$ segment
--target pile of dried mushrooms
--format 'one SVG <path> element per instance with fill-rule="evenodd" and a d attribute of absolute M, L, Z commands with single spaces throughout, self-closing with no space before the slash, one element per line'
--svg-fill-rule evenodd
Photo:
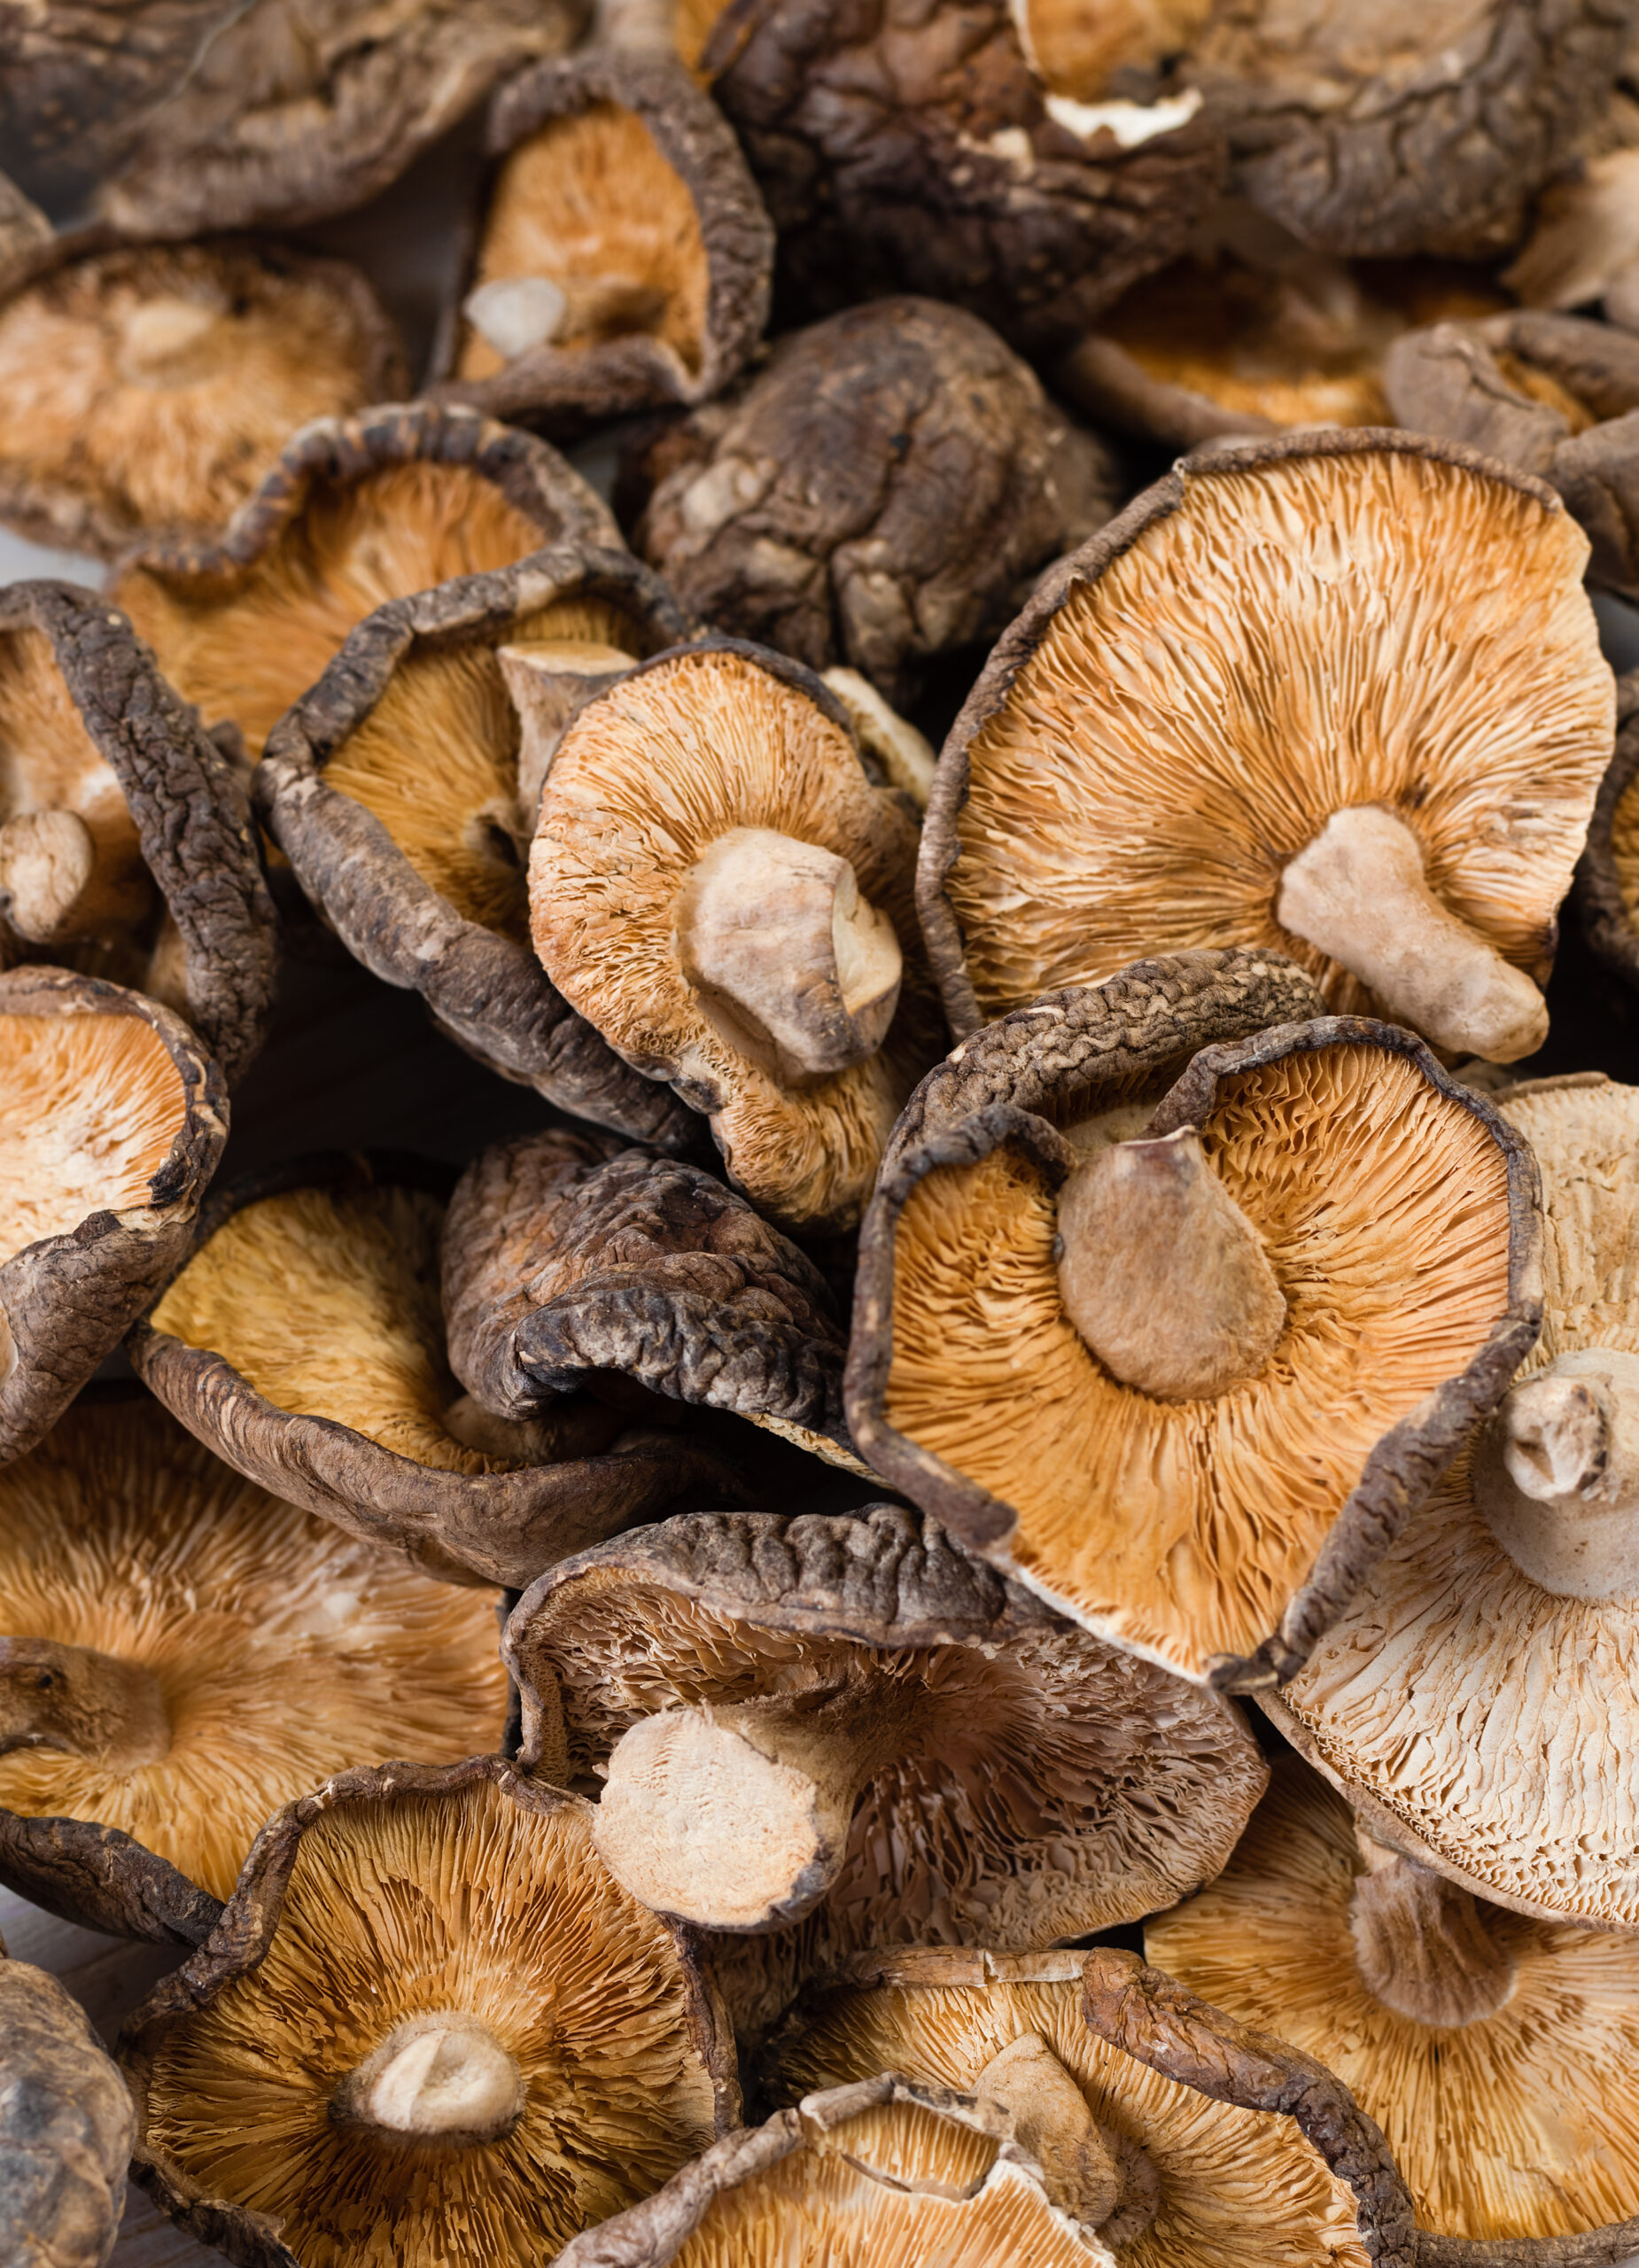
<path fill-rule="evenodd" d="M 1639 2241 L 1639 0 L 0 0 L 0 530 L 83 562 L 0 586 L 0 1888 L 113 1944 L 96 2009 L 0 1944 L 0 2268 L 100 2268 L 118 2253 L 128 2172 L 181 2232 L 246 2268 L 1612 2268 Z"/>

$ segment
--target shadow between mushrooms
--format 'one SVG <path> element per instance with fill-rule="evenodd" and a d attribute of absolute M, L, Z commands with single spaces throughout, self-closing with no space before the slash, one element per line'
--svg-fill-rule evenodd
<path fill-rule="evenodd" d="M 1639 769 L 1639 670 L 1627 674 L 1618 682 L 1618 731 L 1613 758 L 1600 787 L 1583 853 L 1577 867 L 1576 893 L 1585 936 L 1596 954 L 1633 986 L 1639 988 L 1639 796 L 1634 786 Z"/>
<path fill-rule="evenodd" d="M 11 1957 L 0 1945 L 0 2252 L 12 2268 L 102 2268 L 113 2249 L 125 2202 L 127 2174 L 135 2128 L 132 2106 L 120 2074 L 99 2043 L 83 2011 L 53 1976 Z"/>
<path fill-rule="evenodd" d="M 1542 1309 L 1539 1200 L 1529 1149 L 1484 1100 L 1450 1081 L 1410 1033 L 1362 1019 L 1321 1019 L 1205 1048 L 1141 1126 L 1134 1111 L 1060 1135 L 1033 1112 L 996 1102 L 904 1153 L 882 1180 L 863 1231 L 846 1398 L 853 1437 L 871 1464 L 959 1535 L 1089 1628 L 1192 1678 L 1244 1690 L 1292 1674 L 1498 1396 L 1536 1337 Z"/>
<path fill-rule="evenodd" d="M 583 1802 L 521 1779 L 501 1757 L 478 1757 L 440 1771 L 405 1764 L 345 1774 L 268 1821 L 214 1936 L 132 2016 L 122 2036 L 120 2059 L 138 2109 L 135 2174 L 171 2218 L 246 2267 L 337 2268 L 374 2249 L 408 2268 L 532 2268 L 572 2235 L 649 2193 L 733 2122 L 741 2108 L 732 2041 L 689 1939 L 625 1897 L 597 1861 Z"/>

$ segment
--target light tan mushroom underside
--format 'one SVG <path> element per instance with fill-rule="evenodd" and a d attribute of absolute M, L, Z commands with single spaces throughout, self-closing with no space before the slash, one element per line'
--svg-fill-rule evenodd
<path fill-rule="evenodd" d="M 187 1099 L 182 1078 L 160 1037 L 138 1016 L 83 1014 L 28 1015 L 0 1014 L 0 1262 L 42 1239 L 68 1233 L 95 1212 L 133 1213 L 151 1204 L 151 1181 L 164 1165 L 186 1119 Z"/>

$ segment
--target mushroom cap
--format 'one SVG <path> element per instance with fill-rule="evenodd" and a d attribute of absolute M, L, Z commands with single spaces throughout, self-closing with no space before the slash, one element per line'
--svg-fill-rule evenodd
<path fill-rule="evenodd" d="M 519 728 L 495 649 L 517 640 L 589 637 L 636 655 L 672 645 L 695 627 L 654 574 L 623 552 L 564 540 L 504 570 L 466 576 L 379 607 L 351 631 L 318 680 L 271 733 L 252 786 L 260 812 L 307 896 L 356 958 L 384 981 L 420 992 L 442 1029 L 482 1060 L 572 1113 L 669 1150 L 698 1146 L 697 1122 L 654 1081 L 627 1068 L 547 978 L 526 942 L 523 858 L 533 819 L 519 805 Z"/>
<path fill-rule="evenodd" d="M 1264 1704 L 1296 1746 L 1348 1796 L 1373 1836 L 1515 1913 L 1614 1929 L 1639 1929 L 1639 1884 L 1630 1857 L 1639 1834 L 1639 1792 L 1632 1766 L 1639 1747 L 1639 1619 L 1631 1598 L 1588 1601 L 1543 1591 L 1509 1558 L 1473 1507 L 1466 1452 L 1406 1526 L 1299 1676 Z M 1542 1170 L 1545 1216 L 1543 1332 L 1519 1374 L 1527 1379 L 1567 1350 L 1595 1346 L 1639 1353 L 1639 1324 L 1629 1291 L 1639 1251 L 1639 1090 L 1588 1075 L 1505 1089 L 1499 1108 L 1534 1148 Z M 1511 1760 L 1506 1772 L 1488 1765 L 1500 1752 Z"/>
<path fill-rule="evenodd" d="M 155 1680 L 167 1745 L 144 1761 L 127 1762 L 105 1744 L 12 1746 L 0 1755 L 0 1873 L 24 1894 L 91 1925 L 146 1935 L 184 1934 L 118 1915 L 122 1874 L 161 1860 L 205 1891 L 226 1897 L 261 1821 L 298 1791 L 384 1750 L 447 1761 L 497 1736 L 505 1713 L 507 1683 L 494 1652 L 494 1596 L 432 1582 L 340 1531 L 241 1480 L 144 1398 L 141 1402 L 76 1407 L 31 1456 L 0 1472 L 0 1626 L 12 1643 L 32 1640 L 110 1657 L 137 1681 Z M 104 1829 L 116 1829 L 143 1848 L 108 1855 Z M 21 1655 L 4 1666 L 5 1688 L 27 1674 Z"/>
<path fill-rule="evenodd" d="M 669 428 L 659 445 L 671 469 L 651 493 L 633 542 L 687 601 L 731 634 L 762 640 L 818 670 L 845 660 L 895 701 L 910 696 L 921 667 L 942 653 L 998 633 L 1045 563 L 1083 541 L 1110 517 L 1120 493 L 1110 452 L 1051 404 L 1029 368 L 978 318 L 939 302 L 900 297 L 871 301 L 783 338 L 734 403 L 697 413 L 684 436 Z"/>
<path fill-rule="evenodd" d="M 871 784 L 842 706 L 801 666 L 764 649 L 719 641 L 661 656 L 583 708 L 564 735 L 546 781 L 530 866 L 531 920 L 536 948 L 551 980 L 626 1062 L 671 1082 L 690 1107 L 706 1113 L 730 1179 L 781 1225 L 820 1233 L 856 1224 L 895 1117 L 940 1045 L 940 1016 L 923 956 L 912 899 L 917 826 L 901 796 Z M 901 990 L 886 1039 L 862 1060 L 796 1087 L 738 1045 L 686 974 L 677 928 L 680 896 L 703 852 L 734 829 L 770 831 L 835 854 L 853 868 L 860 896 L 890 921 L 905 961 Z"/>
<path fill-rule="evenodd" d="M 1149 2227 L 1116 2248 L 1122 2268 L 1309 2268 L 1309 2263 L 1410 2263 L 1414 2243 L 1410 2208 L 1380 2137 L 1330 2075 L 1275 2039 L 1251 2033 L 1125 1953 L 1066 1950 L 1012 1955 L 943 1946 L 868 1954 L 808 1987 L 763 2058 L 767 2085 L 782 2093 L 836 2085 L 881 2064 L 948 2087 L 970 2087 L 991 2060 L 1016 2039 L 1037 2034 L 1082 2091 L 1099 2126 L 1139 2149 L 1157 2179 L 1158 2209 Z"/>
<path fill-rule="evenodd" d="M 1296 437 L 1189 458 L 1049 577 L 995 649 L 943 750 L 924 834 L 917 895 L 930 951 L 958 1034 L 1060 985 L 1094 982 L 1141 954 L 1235 943 L 1275 946 L 1313 971 L 1334 1010 L 1370 1011 L 1363 987 L 1274 917 L 1283 869 L 1340 808 L 1380 804 L 1404 819 L 1424 848 L 1430 887 L 1507 961 L 1545 976 L 1564 896 L 1612 743 L 1612 681 L 1581 582 L 1587 540 L 1551 492 L 1450 445 L 1371 431 Z"/>
<path fill-rule="evenodd" d="M 619 538 L 611 513 L 548 443 L 461 409 L 418 402 L 315 422 L 290 438 L 276 464 L 215 542 L 140 548 L 122 559 L 109 590 L 156 652 L 169 679 L 211 725 L 230 718 L 255 761 L 275 722 L 319 679 L 353 627 L 378 606 L 462 577 L 504 567 L 564 538 L 614 548 Z"/>
<path fill-rule="evenodd" d="M 1585 139 L 1581 162 L 1549 186 L 1536 205 L 1534 232 L 1503 276 L 1507 284 L 1527 306 L 1573 310 L 1603 299 L 1608 319 L 1632 330 L 1635 284 L 1639 280 L 1639 219 L 1635 191 L 1639 181 L 1639 108 L 1633 100 L 1634 72 L 1631 56 L 1597 136 Z"/>
<path fill-rule="evenodd" d="M 142 996 L 59 970 L 24 967 L 0 975 L 0 1464 L 26 1452 L 46 1433 L 187 1252 L 195 1215 L 227 1138 L 226 1099 L 220 1073 L 178 1017 Z"/>
<path fill-rule="evenodd" d="M 853 1436 L 870 1463 L 960 1536 L 1093 1631 L 1190 1676 L 1240 1689 L 1289 1674 L 1361 1584 L 1390 1537 L 1501 1394 L 1539 1328 L 1541 1222 L 1528 1149 L 1483 1099 L 1452 1082 L 1410 1033 L 1361 1019 L 1321 1019 L 1205 1049 L 1149 1118 L 1152 1137 L 1194 1126 L 1216 1176 L 1258 1233 L 1287 1308 L 1281 1336 L 1262 1372 L 1210 1399 L 1165 1401 L 1117 1381 L 1093 1355 L 1065 1309 L 1055 1257 L 1059 1190 L 1077 1153 L 1038 1116 L 998 1102 L 903 1155 L 881 1184 L 863 1232 L 846 1399 Z"/>
<path fill-rule="evenodd" d="M 241 2259 L 299 2259 L 304 2268 L 338 2268 L 373 2242 L 408 2268 L 457 2258 L 522 2268 L 658 2186 L 739 2115 L 733 2046 L 687 1938 L 621 1892 L 595 1858 L 585 1803 L 524 1779 L 500 1757 L 480 1757 L 439 1771 L 406 1764 L 344 1774 L 268 1822 L 213 1938 L 133 2015 L 122 2037 L 121 2061 L 138 2108 L 135 2173 L 172 2219 Z M 469 2019 L 512 2062 L 522 2102 L 514 2124 L 495 2140 L 415 2141 L 331 2109 L 351 2073 L 402 2029 L 443 2011 Z M 240 2115 L 223 2122 L 225 2095 Z"/>
<path fill-rule="evenodd" d="M 1515 1965 L 1512 1994 L 1495 2013 L 1457 2026 L 1428 2026 L 1387 2008 L 1364 1984 L 1349 1924 L 1359 1860 L 1354 1817 L 1345 1801 L 1293 1758 L 1274 1765 L 1271 1785 L 1223 1876 L 1180 1907 L 1146 1924 L 1146 1958 L 1240 2021 L 1276 2033 L 1333 2071 L 1384 2132 L 1423 2225 L 1447 2235 L 1476 2239 L 1558 2238 L 1639 2214 L 1639 2123 L 1630 2092 L 1610 2077 L 1630 2067 L 1639 2039 L 1639 1948 L 1630 1938 L 1487 1912 L 1486 1930 Z M 1624 2258 L 1639 2237 L 1633 2230 L 1609 2258 Z"/>
<path fill-rule="evenodd" d="M 26 1962 L 9 1959 L 0 1945 L 0 2065 L 6 2076 L 0 2095 L 0 2156 L 6 2176 L 0 2186 L 0 2253 L 17 2268 L 101 2268 L 112 2251 L 123 2207 L 135 2123 L 130 2100 L 117 2069 L 97 2040 L 82 2009 L 54 1977 Z"/>
<path fill-rule="evenodd" d="M 776 2016 L 802 1977 L 880 1945 L 951 1941 L 1028 1947 L 1138 1917 L 1217 1872 L 1264 1783 L 1263 1765 L 1234 1707 L 1064 1623 L 909 1510 L 881 1504 L 855 1518 L 734 1513 L 679 1517 L 549 1569 L 521 1599 L 507 1627 L 505 1654 L 525 1699 L 525 1753 L 569 1784 L 598 1787 L 598 1769 L 631 1725 L 668 1708 L 820 1691 L 851 1683 L 915 1692 L 897 1756 L 871 1773 L 855 1807 L 843 1871 L 809 1918 L 774 1935 L 722 1940 L 718 1969 L 748 2030 Z"/>
<path fill-rule="evenodd" d="M 345 263 L 278 246 L 229 240 L 119 246 L 73 254 L 71 244 L 49 249 L 0 302 L 0 517 L 39 542 L 111 558 L 138 539 L 201 537 L 218 529 L 253 492 L 297 426 L 401 392 L 407 378 L 398 333 L 363 274 Z"/>
<path fill-rule="evenodd" d="M 445 1581 L 522 1586 L 548 1563 L 683 1499 L 734 1502 L 740 1486 L 732 1472 L 702 1445 L 578 1397 L 558 1396 L 525 1426 L 473 1426 L 447 1360 L 438 1275 L 448 1177 L 405 1160 L 321 1155 L 244 1178 L 219 1192 L 203 1215 L 193 1255 L 129 1341 L 131 1360 L 146 1384 L 196 1436 L 246 1478 Z"/>
<path fill-rule="evenodd" d="M 1639 982 L 1639 795 L 1633 787 L 1639 770 L 1639 670 L 1621 677 L 1618 684 L 1618 729 L 1614 756 L 1600 787 L 1585 846 L 1577 867 L 1576 895 L 1585 936 L 1596 954 L 1634 986 Z"/>
<path fill-rule="evenodd" d="M 82 934 L 73 913 L 49 949 L 55 960 L 88 963 L 87 975 L 120 976 L 161 998 L 190 1023 L 231 1084 L 257 1052 L 272 1004 L 277 954 L 276 914 L 263 879 L 250 812 L 235 770 L 166 680 L 127 619 L 91 592 L 66 583 L 34 580 L 0 588 L 0 739 L 10 745 L 0 791 L 0 819 L 62 809 L 84 825 L 93 866 Z M 3 917 L 18 907 L 0 895 L 0 959 L 37 957 Z"/>

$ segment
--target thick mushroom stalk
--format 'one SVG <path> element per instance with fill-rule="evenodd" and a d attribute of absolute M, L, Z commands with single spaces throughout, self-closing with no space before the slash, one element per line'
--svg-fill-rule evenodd
<path fill-rule="evenodd" d="M 1019 2036 L 989 2062 L 973 2082 L 972 2091 L 979 2099 L 998 2103 L 1011 2115 L 1016 2139 L 1041 2166 L 1045 2186 L 1053 2203 L 1113 2248 L 1130 2242 L 1148 2227 L 1157 2212 L 1160 2188 L 1152 2165 L 1138 2144 L 1099 2125 L 1076 2081 L 1039 2033 Z"/>
<path fill-rule="evenodd" d="M 164 294 L 144 299 L 124 317 L 119 357 L 122 374 L 131 383 L 153 386 L 184 385 L 206 374 L 215 361 L 209 344 L 221 317 L 229 312 L 227 299 L 218 291 L 197 298 Z"/>
<path fill-rule="evenodd" d="M 1356 1878 L 1351 1915 L 1356 1963 L 1366 1985 L 1387 2008 L 1418 2023 L 1435 2028 L 1456 2028 L 1492 2016 L 1507 2002 L 1514 1990 L 1517 1972 L 1513 1957 L 1493 1941 L 1479 1901 L 1467 1891 L 1378 1842 L 1357 1827 L 1357 1842 L 1365 1869 Z"/>
<path fill-rule="evenodd" d="M 0 827 L 0 891 L 11 925 L 29 942 L 50 945 L 65 936 L 84 913 L 94 875 L 97 851 L 89 829 L 77 813 L 66 808 L 49 808 L 14 816 Z"/>
<path fill-rule="evenodd" d="M 338 2085 L 330 2108 L 338 2123 L 366 2126 L 402 2140 L 456 2146 L 500 2140 L 515 2126 L 524 2107 L 524 2085 L 516 2060 L 486 2024 L 467 2013 L 441 2011 L 409 2019 L 399 2026 Z"/>
<path fill-rule="evenodd" d="M 1217 1394 L 1260 1373 L 1272 1354 L 1286 1322 L 1286 1302 L 1260 1238 L 1208 1161 L 1197 1130 L 1186 1127 L 1165 1138 L 1121 1142 L 1099 1151 L 1071 1174 L 1060 1194 L 1059 1281 L 1066 1310 L 1088 1347 L 1113 1377 L 1164 1400 L 1189 1400 Z"/>
<path fill-rule="evenodd" d="M 1387 1014 L 1446 1050 L 1508 1063 L 1534 1052 L 1548 1037 L 1548 1010 L 1537 985 L 1440 902 L 1426 883 L 1422 848 L 1410 826 L 1384 806 L 1363 805 L 1335 812 L 1319 835 L 1284 868 L 1276 910 L 1280 926 L 1325 952 L 1370 989 Z"/>
<path fill-rule="evenodd" d="M 873 1054 L 887 1035 L 899 997 L 903 961 L 897 935 L 889 918 L 861 897 L 851 864 L 835 853 L 766 828 L 736 827 L 713 842 L 696 863 L 679 901 L 678 937 L 685 972 L 708 1003 L 726 1014 L 755 1052 L 772 1057 L 778 1075 L 793 1084 L 841 1071 Z"/>
<path fill-rule="evenodd" d="M 171 1728 L 161 1689 L 152 1673 L 139 1664 L 87 1648 L 27 1636 L 0 1637 L 0 1752 L 29 1746 L 58 1749 L 116 1770 L 133 1769 L 159 1761 L 171 1749 Z"/>
<path fill-rule="evenodd" d="M 563 639 L 525 641 L 498 648 L 497 659 L 519 721 L 518 802 L 528 832 L 532 833 L 545 777 L 566 729 L 581 708 L 634 667 L 633 656 L 597 641 Z"/>
<path fill-rule="evenodd" d="M 1612 1599 L 1639 1591 L 1639 1355 L 1596 1348 L 1571 1351 L 1510 1389 L 1477 1442 L 1473 1474 L 1473 1502 L 1497 1542 L 1530 1581 L 1554 1595 L 1589 1600 Z"/>

